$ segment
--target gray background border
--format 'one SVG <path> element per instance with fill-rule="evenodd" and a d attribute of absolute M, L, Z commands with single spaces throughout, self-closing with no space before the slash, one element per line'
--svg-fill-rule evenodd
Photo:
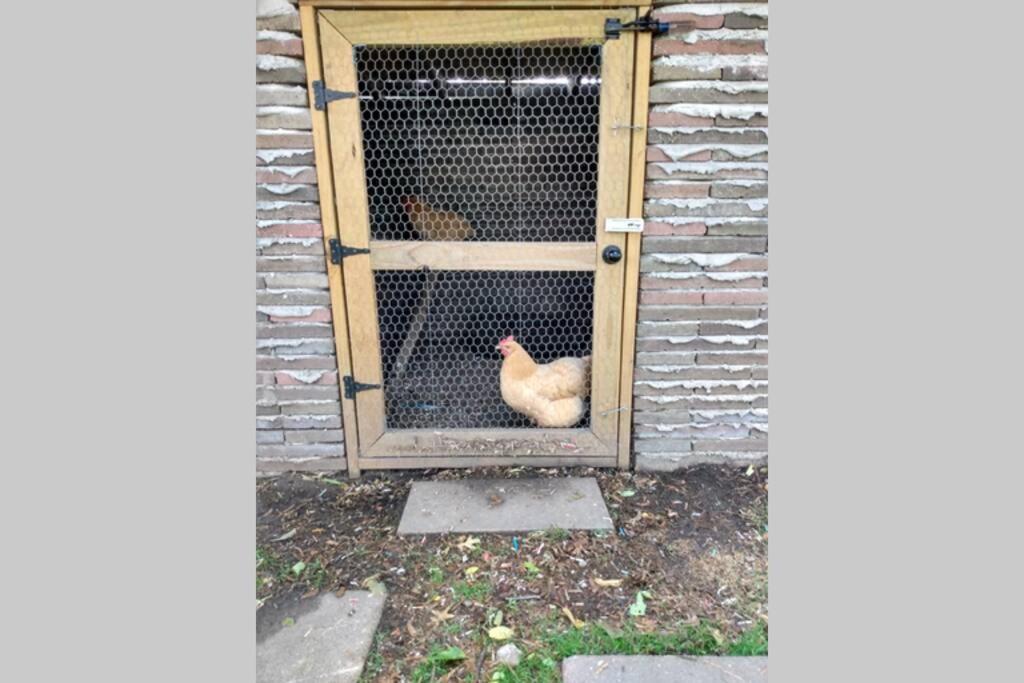
<path fill-rule="evenodd" d="M 1 667 L 6 680 L 66 680 L 98 675 L 113 681 L 251 680 L 253 667 L 253 331 L 252 6 L 194 1 L 163 6 L 18 4 L 7 10 L 5 157 L 8 193 L 4 211 L 7 388 L 4 519 L 7 634 Z M 1017 355 L 1019 153 L 1015 77 L 998 69 L 1019 63 L 1010 4 L 947 9 L 925 2 L 843 5 L 775 0 L 772 4 L 772 323 L 771 662 L 776 681 L 992 680 L 1013 668 L 1020 603 L 1017 483 L 1019 474 Z"/>

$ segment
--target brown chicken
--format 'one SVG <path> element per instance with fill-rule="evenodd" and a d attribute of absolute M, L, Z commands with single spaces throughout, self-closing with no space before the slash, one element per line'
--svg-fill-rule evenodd
<path fill-rule="evenodd" d="M 415 230 L 423 240 L 432 241 L 464 241 L 472 238 L 475 233 L 474 229 L 464 217 L 452 211 L 440 211 L 415 196 L 401 198 L 401 202 Z"/>
<path fill-rule="evenodd" d="M 500 386 L 503 399 L 512 409 L 531 418 L 538 426 L 556 428 L 572 427 L 582 419 L 585 407 L 583 400 L 589 390 L 591 356 L 580 358 L 564 357 L 546 364 L 537 364 L 512 335 L 501 340 L 496 348 L 504 356 L 500 376 Z"/>

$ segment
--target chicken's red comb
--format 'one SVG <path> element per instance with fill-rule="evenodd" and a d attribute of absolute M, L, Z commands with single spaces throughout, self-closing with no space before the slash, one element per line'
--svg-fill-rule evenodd
<path fill-rule="evenodd" d="M 499 344 L 503 344 L 509 342 L 515 341 L 515 339 L 513 335 L 509 335 L 509 336 L 500 340 Z"/>

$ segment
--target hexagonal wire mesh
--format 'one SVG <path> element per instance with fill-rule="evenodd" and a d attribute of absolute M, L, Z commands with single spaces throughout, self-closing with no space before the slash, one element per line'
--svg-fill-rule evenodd
<path fill-rule="evenodd" d="M 601 46 L 562 41 L 557 43 L 474 46 L 359 46 L 355 48 L 371 233 L 376 240 L 429 240 L 594 242 L 596 224 Z M 494 349 L 500 338 L 513 333 L 538 363 L 591 353 L 594 273 L 525 271 L 376 271 L 375 275 L 388 428 L 461 428 L 530 427 L 530 421 L 509 409 L 501 399 L 498 378 L 502 358 Z"/>

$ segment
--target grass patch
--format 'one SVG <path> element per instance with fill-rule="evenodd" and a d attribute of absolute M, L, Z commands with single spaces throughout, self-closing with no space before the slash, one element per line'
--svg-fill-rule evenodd
<path fill-rule="evenodd" d="M 445 648 L 435 645 L 427 656 L 413 670 L 411 674 L 411 683 L 430 683 L 447 673 L 450 669 L 459 664 L 467 657 L 460 648 L 454 646 Z"/>
<path fill-rule="evenodd" d="M 269 584 L 301 581 L 314 588 L 321 589 L 328 580 L 328 574 L 326 570 L 318 560 L 305 564 L 297 574 L 293 568 L 296 564 L 278 555 L 268 548 L 257 546 L 256 557 L 257 591 Z"/>
<path fill-rule="evenodd" d="M 367 683 L 372 680 L 384 670 L 385 663 L 382 655 L 380 651 L 380 646 L 384 636 L 379 630 L 374 636 L 373 642 L 360 678 L 360 683 Z"/>
<path fill-rule="evenodd" d="M 271 585 L 275 582 L 286 582 L 290 577 L 290 564 L 267 548 L 256 547 L 256 571 L 257 593 L 267 585 Z"/>
<path fill-rule="evenodd" d="M 301 576 L 309 585 L 317 589 L 321 589 L 326 582 L 328 577 L 326 571 L 320 562 L 316 560 L 307 565 Z"/>
<path fill-rule="evenodd" d="M 267 548 L 257 547 L 256 552 L 256 567 L 257 571 L 277 578 L 282 578 L 286 577 L 289 571 L 289 566 L 286 561 L 278 556 Z"/>
<path fill-rule="evenodd" d="M 760 501 L 756 504 L 739 512 L 741 517 L 748 522 L 762 533 L 767 533 L 768 529 L 768 510 L 766 501 Z"/>
<path fill-rule="evenodd" d="M 722 637 L 709 623 L 703 622 L 695 626 L 686 626 L 674 632 L 664 633 L 643 633 L 634 628 L 618 629 L 607 629 L 597 626 L 551 634 L 544 641 L 558 660 L 577 654 L 640 654 L 651 655 L 674 654 L 705 655 L 719 654 Z"/>
<path fill-rule="evenodd" d="M 758 623 L 744 632 L 726 648 L 728 655 L 739 656 L 762 656 L 767 655 L 768 649 L 768 639 L 767 626 L 763 623 Z"/>
<path fill-rule="evenodd" d="M 428 573 L 430 581 L 435 584 L 440 584 L 444 583 L 444 574 L 440 567 L 432 566 L 428 568 Z"/>
<path fill-rule="evenodd" d="M 763 624 L 753 627 L 731 642 L 725 640 L 710 622 L 702 622 L 694 626 L 685 626 L 669 633 L 643 633 L 632 627 L 618 629 L 589 625 L 582 629 L 565 631 L 550 622 L 534 640 L 540 643 L 539 647 L 525 656 L 516 669 L 501 665 L 491 679 L 497 683 L 548 683 L 560 681 L 559 661 L 574 655 L 739 655 L 762 655 L 767 653 L 767 629 Z"/>
<path fill-rule="evenodd" d="M 487 599 L 491 594 L 493 589 L 491 585 L 484 581 L 469 582 L 465 581 L 459 581 L 452 585 L 453 594 L 456 599 L 461 601 L 466 600 L 481 602 Z"/>

